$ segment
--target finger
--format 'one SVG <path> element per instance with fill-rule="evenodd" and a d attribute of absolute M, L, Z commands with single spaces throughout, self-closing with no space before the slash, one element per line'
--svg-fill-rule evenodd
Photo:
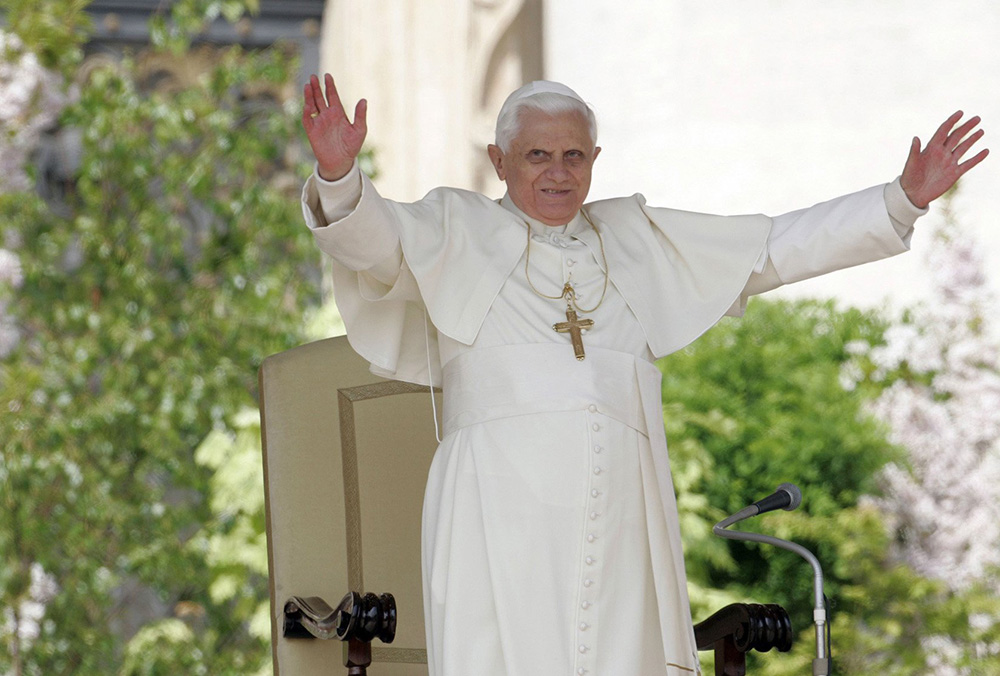
<path fill-rule="evenodd" d="M 303 98 L 302 121 L 304 125 L 311 124 L 312 120 L 312 114 L 315 113 L 315 106 L 312 100 L 312 89 L 309 83 L 305 83 L 303 90 Z"/>
<path fill-rule="evenodd" d="M 975 132 L 971 136 L 956 147 L 953 151 L 953 153 L 956 159 L 960 159 L 984 134 L 984 130 L 980 129 Z"/>
<path fill-rule="evenodd" d="M 945 142 L 945 147 L 948 149 L 954 150 L 965 136 L 980 122 L 979 116 L 975 116 L 953 131 L 949 135 Z"/>
<path fill-rule="evenodd" d="M 984 149 L 974 157 L 959 165 L 958 166 L 958 175 L 961 176 L 974 167 L 987 157 L 989 153 L 989 149 Z"/>
<path fill-rule="evenodd" d="M 319 81 L 318 77 L 313 74 L 310 78 L 310 86 L 311 90 L 313 107 L 315 112 L 322 113 L 327 108 Z"/>
<path fill-rule="evenodd" d="M 915 136 L 911 142 L 911 144 L 908 156 L 906 163 L 908 164 L 913 161 L 917 160 L 920 154 L 921 148 L 921 143 L 919 138 Z"/>
<path fill-rule="evenodd" d="M 326 100 L 330 108 L 337 110 L 341 114 L 346 116 L 342 103 L 335 85 L 333 77 L 328 72 L 325 76 Z"/>
<path fill-rule="evenodd" d="M 955 124 L 964 115 L 963 111 L 959 110 L 954 113 L 941 124 L 927 144 L 929 145 L 943 143 L 947 137 L 949 132 Z"/>
<path fill-rule="evenodd" d="M 367 102 L 365 98 L 358 101 L 355 109 L 353 126 L 355 130 L 365 136 L 367 132 L 367 122 L 366 118 L 367 114 Z"/>

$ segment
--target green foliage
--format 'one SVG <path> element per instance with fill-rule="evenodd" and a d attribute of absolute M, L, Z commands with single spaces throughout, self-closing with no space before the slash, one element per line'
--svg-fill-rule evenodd
<path fill-rule="evenodd" d="M 257 369 L 264 357 L 302 342 L 302 313 L 318 304 L 318 257 L 299 213 L 296 175 L 306 169 L 287 166 L 301 140 L 296 105 L 281 98 L 297 67 L 293 57 L 278 48 L 251 54 L 234 48 L 221 51 L 202 77 L 167 94 L 141 92 L 136 62 L 92 71 L 61 121 L 83 132 L 83 156 L 75 181 L 63 202 L 50 206 L 31 194 L 0 194 L 0 241 L 15 241 L 25 278 L 8 307 L 22 332 L 19 346 L 0 363 L 0 440 L 0 609 L 14 608 L 28 596 L 30 566 L 36 562 L 55 577 L 60 591 L 48 606 L 37 638 L 20 646 L 18 659 L 24 674 L 114 673 L 118 664 L 126 674 L 253 672 L 269 657 L 260 629 L 261 555 L 243 557 L 239 541 L 259 545 L 264 526 L 250 504 L 229 504 L 218 483 L 242 465 L 221 467 L 210 451 L 219 434 L 239 437 L 248 429 L 240 412 L 255 407 Z M 39 38 L 33 44 L 52 44 L 52 64 L 73 63 L 80 2 L 18 3 L 19 17 L 12 24 L 67 39 Z M 227 16 L 232 3 L 182 3 L 177 12 L 214 7 Z M 249 475 L 237 476 L 259 500 L 261 486 Z M 0 649 L 0 673 L 6 673 L 15 658 Z M 205 522 L 218 527 L 217 538 L 199 532 Z M 65 11 L 65 26 L 49 25 Z"/>
<path fill-rule="evenodd" d="M 212 471 L 210 506 L 214 516 L 188 545 L 202 554 L 211 568 L 213 580 L 208 592 L 213 602 L 233 606 L 237 616 L 248 619 L 250 634 L 269 643 L 270 631 L 265 512 L 261 455 L 261 430 L 259 414 L 257 408 L 247 408 L 233 418 L 233 433 L 214 429 L 196 450 L 196 462 Z"/>
<path fill-rule="evenodd" d="M 741 321 L 724 321 L 691 347 L 662 361 L 665 416 L 673 461 L 678 468 L 678 498 L 685 520 L 690 578 L 707 587 L 739 586 L 806 612 L 812 575 L 796 556 L 778 549 L 720 541 L 710 536 L 711 524 L 770 492 L 783 480 L 798 484 L 806 497 L 801 511 L 815 518 L 834 516 L 873 489 L 872 476 L 886 461 L 897 456 L 879 426 L 862 414 L 863 400 L 839 385 L 840 364 L 848 358 L 843 346 L 851 340 L 876 338 L 882 326 L 875 316 L 854 310 L 839 312 L 830 304 L 807 301 L 795 303 L 755 301 Z M 768 515 L 767 530 L 786 529 L 799 515 Z M 804 545 L 816 547 L 829 561 L 832 555 L 827 537 L 818 537 Z M 836 593 L 837 578 L 832 579 L 831 590 Z"/>
<path fill-rule="evenodd" d="M 259 0 L 181 0 L 171 3 L 169 12 L 156 12 L 150 22 L 151 41 L 154 46 L 179 54 L 191 47 L 192 38 L 205 31 L 209 24 L 220 16 L 233 24 L 247 13 L 256 13 L 259 9 Z"/>
<path fill-rule="evenodd" d="M 984 584 L 955 594 L 944 583 L 923 578 L 909 567 L 893 560 L 883 514 L 871 504 L 862 504 L 829 518 L 812 519 L 792 529 L 792 538 L 825 537 L 832 543 L 833 558 L 826 562 L 825 570 L 840 579 L 839 594 L 832 607 L 832 636 L 835 673 L 851 675 L 883 674 L 887 676 L 911 676 L 931 674 L 963 674 L 985 676 L 1000 673 L 1000 661 L 995 652 L 995 627 L 988 624 L 977 628 L 969 621 L 972 616 L 995 617 L 1000 609 L 1000 600 Z M 792 622 L 798 630 L 797 644 L 790 655 L 769 654 L 755 661 L 762 673 L 777 676 L 794 676 L 809 672 L 814 646 L 814 632 L 807 618 Z M 993 644 L 992 654 L 983 648 Z"/>
<path fill-rule="evenodd" d="M 0 11 L 6 23 L 6 29 L 18 35 L 29 51 L 35 53 L 44 67 L 57 70 L 70 77 L 82 58 L 83 52 L 82 48 L 92 28 L 92 23 L 84 10 L 91 0 L 51 0 L 40 2 L 36 0 L 0 0 Z"/>
<path fill-rule="evenodd" d="M 803 488 L 803 507 L 792 513 L 777 512 L 738 527 L 765 532 L 800 543 L 815 552 L 823 564 L 831 612 L 836 673 L 906 676 L 941 672 L 939 667 L 971 666 L 970 674 L 1000 673 L 1000 666 L 975 654 L 975 647 L 990 643 L 989 628 L 971 629 L 970 615 L 996 616 L 1000 601 L 980 588 L 956 594 L 893 560 L 884 516 L 865 496 L 878 491 L 873 478 L 889 460 L 900 460 L 900 452 L 889 445 L 884 432 L 864 411 L 876 388 L 846 390 L 840 386 L 841 366 L 851 358 L 844 346 L 857 339 L 877 344 L 886 325 L 877 315 L 853 310 L 838 312 L 831 304 L 806 301 L 792 303 L 755 300 L 743 320 L 723 322 L 689 348 L 662 361 L 665 422 L 671 450 L 694 616 L 699 620 L 731 601 L 779 603 L 789 610 L 797 641 L 791 654 L 750 654 L 749 671 L 777 676 L 810 673 L 815 644 L 811 611 L 811 568 L 798 556 L 773 547 L 724 541 L 711 535 L 711 525 L 789 481 Z M 957 645 L 957 655 L 947 653 Z"/>
<path fill-rule="evenodd" d="M 194 674 L 205 674 L 206 670 L 203 664 L 203 658 L 194 633 L 190 627 L 179 619 L 166 619 L 143 627 L 130 642 L 126 649 L 120 676 L 172 676 L 177 673 Z"/>

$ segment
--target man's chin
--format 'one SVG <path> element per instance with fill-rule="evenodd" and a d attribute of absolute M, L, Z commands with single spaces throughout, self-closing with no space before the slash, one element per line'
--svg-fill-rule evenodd
<path fill-rule="evenodd" d="M 536 219 L 549 224 L 559 221 L 559 225 L 567 223 L 575 216 L 581 206 L 572 194 L 556 196 L 547 195 L 536 201 Z"/>
<path fill-rule="evenodd" d="M 533 217 L 546 225 L 555 226 L 560 226 L 569 223 L 575 216 L 579 208 L 570 210 L 547 210 Z"/>

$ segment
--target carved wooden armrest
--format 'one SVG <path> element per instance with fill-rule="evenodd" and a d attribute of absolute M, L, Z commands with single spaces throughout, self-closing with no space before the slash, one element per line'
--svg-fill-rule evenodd
<path fill-rule="evenodd" d="M 302 597 L 292 596 L 286 603 L 284 609 L 283 636 L 287 638 L 314 638 L 327 639 L 334 638 L 337 633 L 336 628 L 338 616 L 337 611 L 328 604 L 320 597 Z"/>
<path fill-rule="evenodd" d="M 774 648 L 781 652 L 790 651 L 793 637 L 791 623 L 787 613 L 779 604 L 732 604 L 725 607 L 694 627 L 698 650 L 715 650 L 716 676 L 744 676 L 746 672 L 745 665 L 745 653 L 751 650 L 766 652 Z"/>
<path fill-rule="evenodd" d="M 284 605 L 283 637 L 290 639 L 327 639 L 336 638 L 347 643 L 344 655 L 344 663 L 348 676 L 365 676 L 372 659 L 371 641 L 377 637 L 384 643 L 391 643 L 395 637 L 397 618 L 395 599 L 388 593 L 377 596 L 372 593 L 360 594 L 356 592 L 349 592 L 334 609 L 325 600 L 318 596 L 306 597 L 291 596 Z"/>
<path fill-rule="evenodd" d="M 385 643 L 391 643 L 395 637 L 397 613 L 394 597 L 390 594 L 376 595 L 372 593 L 362 595 L 356 592 L 348 592 L 335 609 L 319 596 L 304 597 L 292 596 L 286 601 L 284 611 L 283 636 L 287 638 L 313 638 L 326 639 L 337 638 L 343 641 L 354 639 L 364 642 L 369 642 L 376 637 Z"/>

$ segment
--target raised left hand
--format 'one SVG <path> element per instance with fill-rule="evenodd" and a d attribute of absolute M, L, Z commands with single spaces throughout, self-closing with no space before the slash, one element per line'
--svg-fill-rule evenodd
<path fill-rule="evenodd" d="M 981 128 L 969 135 L 980 121 L 979 116 L 974 116 L 957 128 L 953 128 L 963 116 L 963 111 L 957 111 L 940 126 L 922 150 L 919 138 L 914 137 L 901 177 L 901 186 L 912 203 L 919 208 L 923 208 L 950 189 L 962 175 L 982 161 L 990 152 L 985 148 L 969 160 L 961 163 L 962 158 L 985 133 Z"/>

